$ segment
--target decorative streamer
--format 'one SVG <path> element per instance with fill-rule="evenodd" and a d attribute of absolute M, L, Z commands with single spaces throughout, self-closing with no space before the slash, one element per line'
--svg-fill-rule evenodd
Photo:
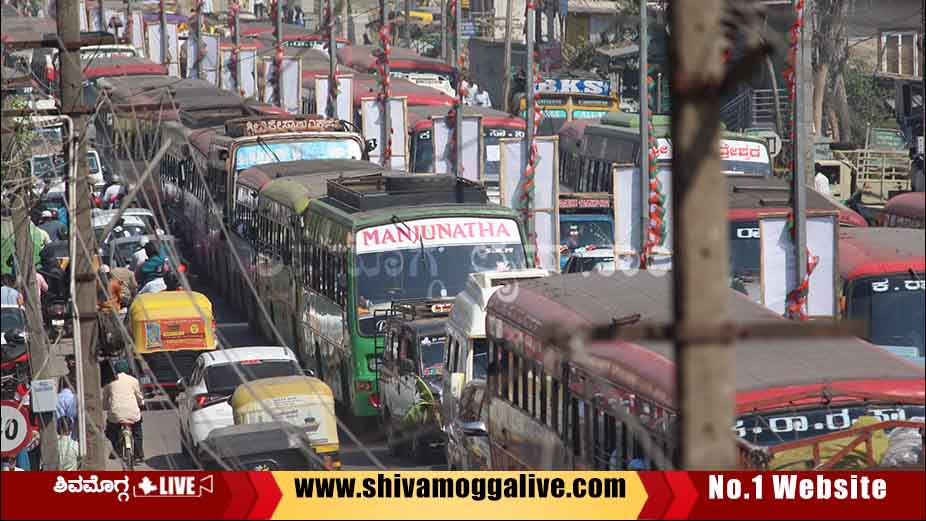
<path fill-rule="evenodd" d="M 655 247 L 664 245 L 666 228 L 665 219 L 666 210 L 665 205 L 665 196 L 662 184 L 658 177 L 658 144 L 653 123 L 653 103 L 655 84 L 653 76 L 655 67 L 650 65 L 647 72 L 646 84 L 646 103 L 650 110 L 647 123 L 648 133 L 648 161 L 646 165 L 649 195 L 649 222 L 640 259 L 641 263 L 641 268 L 646 269 L 650 256 Z"/>
<path fill-rule="evenodd" d="M 390 24 L 387 22 L 380 28 L 379 35 L 382 51 L 377 58 L 376 70 L 380 88 L 380 92 L 377 97 L 382 104 L 382 109 L 385 113 L 387 105 L 391 96 L 391 85 L 389 76 L 386 73 L 386 67 L 389 62 L 389 57 L 391 52 L 390 45 Z M 390 128 L 385 129 L 386 139 L 385 147 L 382 154 L 383 160 L 383 165 L 387 166 L 391 164 L 392 140 L 392 130 L 390 121 Z"/>
<path fill-rule="evenodd" d="M 337 78 L 337 61 L 335 61 L 335 73 L 333 77 L 329 77 L 327 108 L 328 117 L 335 118 L 337 115 L 337 98 L 340 93 Z M 334 50 L 330 45 L 334 28 L 334 18 L 332 15 L 332 10 L 330 0 L 326 0 L 324 7 L 324 16 L 326 32 L 326 41 L 325 45 L 328 51 L 330 58 L 336 51 L 336 45 Z"/>
<path fill-rule="evenodd" d="M 533 210 L 530 205 L 535 189 L 535 182 L 536 168 L 538 161 L 536 144 L 535 140 L 542 118 L 542 112 L 540 108 L 538 91 L 536 87 L 542 80 L 540 61 L 539 55 L 535 49 L 530 49 L 534 57 L 534 73 L 533 84 L 525 87 L 529 90 L 525 95 L 533 97 L 533 114 L 530 115 L 533 127 L 532 140 L 528 145 L 529 149 L 527 164 L 525 169 L 521 195 L 521 204 L 526 222 L 533 218 Z M 530 234 L 529 239 L 533 243 L 535 265 L 540 266 L 539 245 L 538 247 L 536 229 Z M 529 0 L 526 5 L 526 9 L 536 11 L 537 5 L 534 0 Z"/>
<path fill-rule="evenodd" d="M 193 24 L 198 20 L 201 22 L 198 28 L 199 34 L 203 35 L 203 27 L 205 18 L 202 12 L 204 5 L 204 0 L 197 0 L 196 11 L 197 17 L 193 17 Z M 194 70 L 196 65 L 204 60 L 207 54 L 201 38 L 196 44 L 197 50 L 197 57 L 194 63 Z M 205 78 L 197 78 L 201 80 Z"/>
<path fill-rule="evenodd" d="M 804 0 L 798 0 L 795 4 L 795 20 L 789 31 L 789 46 L 786 59 L 786 67 L 783 74 L 789 93 L 789 98 L 792 104 L 792 115 L 789 134 L 788 158 L 792 175 L 796 166 L 795 159 L 795 130 L 796 118 L 792 117 L 795 112 L 794 105 L 797 99 L 796 68 L 801 35 L 804 4 Z M 810 277 L 819 261 L 819 257 L 814 257 L 807 246 L 807 264 L 804 276 L 797 288 L 787 294 L 786 313 L 788 318 L 804 321 L 808 319 L 805 307 L 808 298 Z M 796 237 L 795 217 L 791 211 L 788 217 L 788 228 L 792 243 L 797 244 Z"/>

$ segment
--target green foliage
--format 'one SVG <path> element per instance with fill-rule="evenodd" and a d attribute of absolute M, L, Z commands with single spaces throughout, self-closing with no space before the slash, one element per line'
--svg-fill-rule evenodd
<path fill-rule="evenodd" d="M 2 143 L 2 161 L 0 161 L 0 182 L 4 187 L 5 192 L 7 181 L 13 179 L 16 173 L 15 168 L 21 168 L 29 158 L 29 145 L 33 138 L 33 132 L 25 126 L 20 118 L 8 118 L 3 121 L 4 128 L 14 128 L 14 133 L 4 133 Z M 28 108 L 28 100 L 22 96 L 4 96 L 2 102 L 2 110 L 19 110 Z"/>
<path fill-rule="evenodd" d="M 843 75 L 848 105 L 851 110 L 851 121 L 852 135 L 859 139 L 864 140 L 867 125 L 878 127 L 895 127 L 896 125 L 884 101 L 893 95 L 890 89 L 879 84 L 875 77 L 875 70 L 863 61 L 857 60 L 850 60 Z"/>

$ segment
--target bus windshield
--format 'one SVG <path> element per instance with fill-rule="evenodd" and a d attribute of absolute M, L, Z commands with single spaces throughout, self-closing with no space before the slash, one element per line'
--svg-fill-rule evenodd
<path fill-rule="evenodd" d="M 235 154 L 236 170 L 240 171 L 250 167 L 271 163 L 288 161 L 322 159 L 362 159 L 362 152 L 360 143 L 352 138 L 334 139 L 308 139 L 296 141 L 274 142 L 269 143 L 265 141 L 240 146 Z"/>
<path fill-rule="evenodd" d="M 749 141 L 726 139 L 720 139 L 720 153 L 723 172 L 728 175 L 746 175 L 767 177 L 771 175 L 771 166 L 767 147 L 761 143 Z"/>
<path fill-rule="evenodd" d="M 445 351 L 446 337 L 423 337 L 421 343 L 421 360 L 424 376 L 437 376 L 443 374 L 443 362 Z"/>
<path fill-rule="evenodd" d="M 924 273 L 909 273 L 878 277 L 869 277 L 853 281 L 848 291 L 847 313 L 849 318 L 861 320 L 866 323 L 866 339 L 877 345 L 889 347 L 898 354 L 903 354 L 913 358 L 924 358 L 924 337 L 926 337 L 926 318 L 923 313 L 926 302 L 926 281 Z"/>
<path fill-rule="evenodd" d="M 613 223 L 608 216 L 570 216 L 568 220 L 561 218 L 560 223 L 560 244 L 569 251 L 563 254 L 568 257 L 568 253 L 580 248 L 591 246 L 598 248 L 609 248 L 613 247 L 614 232 Z"/>
<path fill-rule="evenodd" d="M 855 421 L 862 417 L 874 417 L 877 421 L 906 420 L 924 416 L 924 405 L 885 404 L 881 405 L 851 406 L 782 411 L 743 415 L 736 420 L 735 430 L 740 437 L 756 445 L 769 446 L 805 439 L 843 430 L 852 426 Z"/>
<path fill-rule="evenodd" d="M 732 221 L 729 228 L 730 232 L 730 268 L 732 276 L 750 278 L 759 276 L 760 266 L 760 253 L 759 228 L 758 221 Z"/>
<path fill-rule="evenodd" d="M 388 306 L 391 302 L 424 298 L 438 299 L 455 297 L 463 288 L 469 274 L 487 271 L 506 271 L 526 268 L 526 257 L 517 223 L 511 219 L 468 217 L 448 217 L 446 218 L 422 219 L 366 228 L 357 233 L 355 270 L 358 307 L 361 315 L 371 315 L 373 309 Z M 361 333 L 368 336 L 375 333 L 375 323 L 371 332 L 361 324 Z"/>

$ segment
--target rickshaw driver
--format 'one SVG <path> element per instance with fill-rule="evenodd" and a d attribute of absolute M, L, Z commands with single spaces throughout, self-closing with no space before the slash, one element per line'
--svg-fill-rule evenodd
<path fill-rule="evenodd" d="M 135 459 L 144 460 L 142 422 L 141 410 L 144 404 L 144 398 L 138 380 L 129 374 L 129 365 L 127 360 L 118 360 L 113 367 L 117 377 L 103 388 L 103 407 L 106 414 L 106 426 L 105 433 L 112 445 L 115 453 L 119 453 L 119 443 L 121 423 L 132 423 Z M 115 454 L 111 454 L 109 459 L 116 459 Z"/>

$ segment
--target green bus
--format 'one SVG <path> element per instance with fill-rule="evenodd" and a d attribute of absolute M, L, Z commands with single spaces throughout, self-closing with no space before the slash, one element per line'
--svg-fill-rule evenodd
<path fill-rule="evenodd" d="M 295 178 L 273 180 L 259 191 L 256 239 L 258 258 L 255 269 L 259 292 L 277 330 L 298 352 L 303 365 L 331 386 L 337 401 L 354 416 L 371 418 L 377 415 L 376 375 L 378 360 L 373 341 L 385 323 L 385 313 L 396 302 L 425 299 L 452 301 L 462 289 L 469 274 L 476 272 L 514 270 L 533 267 L 518 215 L 512 210 L 489 203 L 484 186 L 451 176 L 385 172 L 360 176 L 298 178 L 305 192 L 294 189 Z M 326 194 L 322 197 L 305 197 L 304 193 Z"/>

